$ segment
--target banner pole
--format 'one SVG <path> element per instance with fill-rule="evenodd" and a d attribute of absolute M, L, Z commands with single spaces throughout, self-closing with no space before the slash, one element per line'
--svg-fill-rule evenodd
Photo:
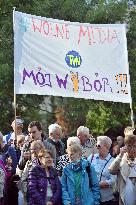
<path fill-rule="evenodd" d="M 132 102 L 132 100 L 130 104 L 131 114 L 131 120 L 132 126 L 134 129 L 134 116 L 133 111 Z"/>
<path fill-rule="evenodd" d="M 16 117 L 16 95 L 14 91 L 14 110 L 15 124 L 15 142 L 17 139 L 17 130 Z"/>
<path fill-rule="evenodd" d="M 15 67 L 14 68 L 14 110 L 15 124 L 15 143 L 16 145 L 17 135 L 17 130 L 16 117 L 17 112 L 16 111 L 16 93 L 15 80 Z M 13 28 L 15 28 L 14 14 L 16 7 L 13 7 Z M 15 43 L 14 45 L 14 60 L 15 58 Z M 15 35 L 14 38 L 15 40 Z M 15 63 L 14 65 L 15 66 Z"/>

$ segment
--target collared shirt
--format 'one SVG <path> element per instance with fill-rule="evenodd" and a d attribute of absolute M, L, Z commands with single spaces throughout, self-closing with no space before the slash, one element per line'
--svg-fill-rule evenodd
<path fill-rule="evenodd" d="M 92 155 L 89 156 L 88 159 L 89 162 L 94 166 L 96 173 L 97 171 L 97 176 L 99 181 L 103 181 L 107 182 L 109 185 L 109 187 L 107 188 L 101 188 L 101 202 L 103 202 L 108 201 L 113 199 L 113 193 L 112 184 L 113 186 L 116 181 L 117 177 L 118 176 L 110 174 L 109 170 L 108 169 L 109 165 L 111 164 L 114 159 L 113 157 L 112 159 L 110 154 L 108 154 L 106 158 L 102 160 L 101 158 L 100 160 L 99 154 L 95 154 L 93 157 L 93 160 L 92 157 Z M 91 162 L 91 158 L 92 159 L 92 164 Z M 102 177 L 101 175 L 102 172 Z M 108 164 L 107 162 L 108 160 Z M 105 165 L 106 163 L 106 167 Z M 103 173 L 102 171 L 103 169 Z M 101 177 L 101 180 L 100 179 Z"/>

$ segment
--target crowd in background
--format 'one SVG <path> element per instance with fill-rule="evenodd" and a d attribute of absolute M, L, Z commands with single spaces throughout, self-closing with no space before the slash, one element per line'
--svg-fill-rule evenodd
<path fill-rule="evenodd" d="M 80 126 L 77 130 L 77 135 L 75 136 L 62 139 L 62 127 L 56 123 L 50 125 L 49 130 L 48 137 L 43 135 L 41 124 L 37 121 L 32 121 L 28 126 L 28 135 L 23 135 L 23 121 L 21 117 L 17 117 L 12 123 L 13 132 L 10 133 L 4 136 L 0 132 L 0 205 L 100 205 L 136 205 L 136 140 L 135 129 L 131 127 L 125 128 L 124 132 L 125 138 L 119 135 L 114 143 L 108 136 L 98 136 L 96 140 L 90 133 L 89 129 L 84 126 Z"/>

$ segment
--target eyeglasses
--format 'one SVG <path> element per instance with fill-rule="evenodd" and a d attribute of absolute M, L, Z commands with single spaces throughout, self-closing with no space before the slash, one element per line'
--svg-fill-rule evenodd
<path fill-rule="evenodd" d="M 96 146 L 98 149 L 102 147 L 101 145 L 96 145 Z"/>

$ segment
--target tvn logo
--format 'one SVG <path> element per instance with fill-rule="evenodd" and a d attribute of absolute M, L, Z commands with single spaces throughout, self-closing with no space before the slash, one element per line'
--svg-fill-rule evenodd
<path fill-rule="evenodd" d="M 69 51 L 66 55 L 65 60 L 68 66 L 73 68 L 77 68 L 81 66 L 82 60 L 82 59 L 78 52 L 71 50 L 73 51 Z"/>

